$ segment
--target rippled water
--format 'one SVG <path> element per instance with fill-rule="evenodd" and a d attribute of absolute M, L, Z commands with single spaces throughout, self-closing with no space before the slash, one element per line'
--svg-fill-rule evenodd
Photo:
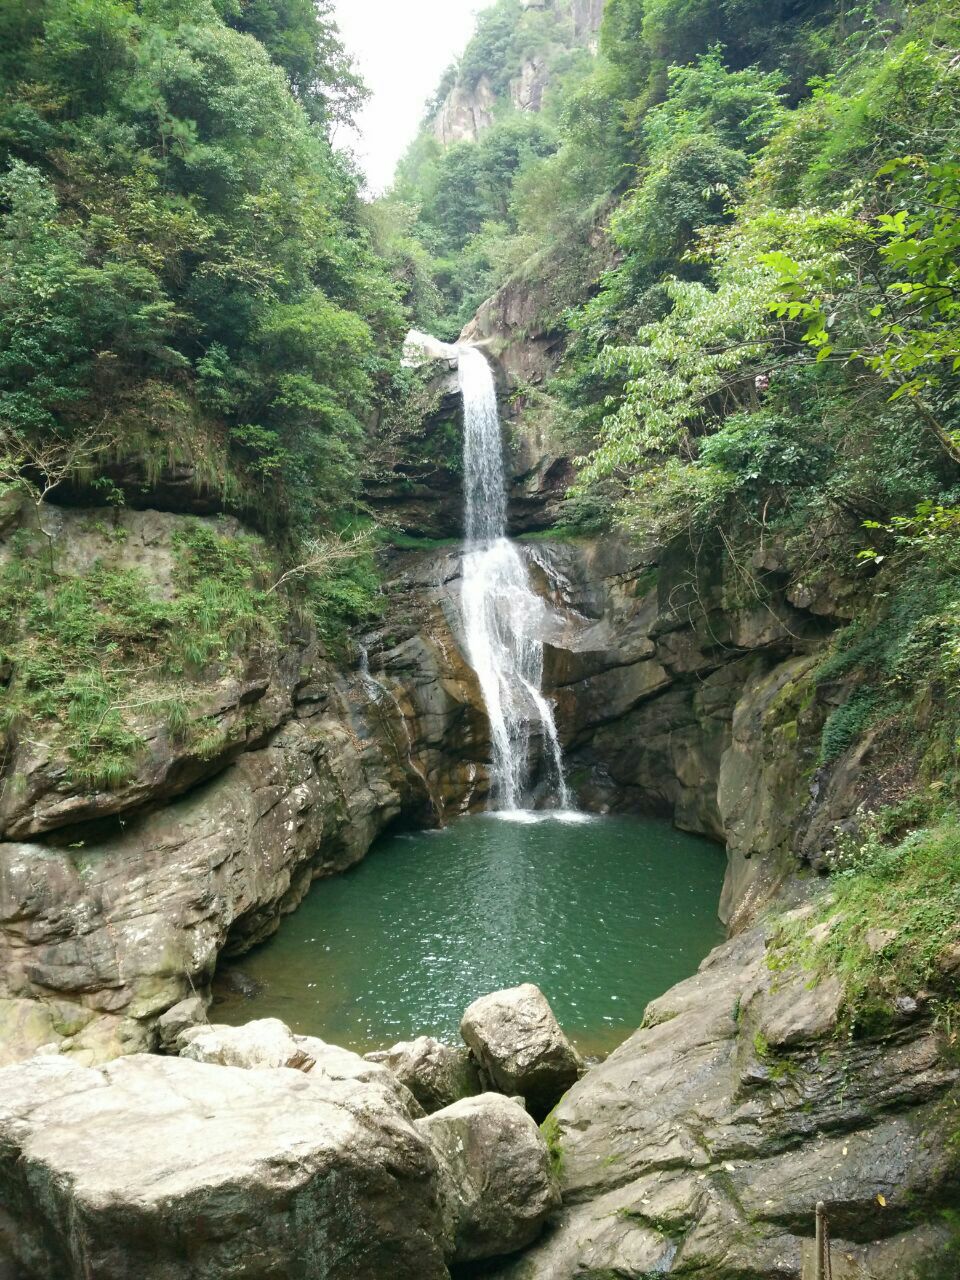
<path fill-rule="evenodd" d="M 462 1010 L 479 995 L 530 980 L 542 987 L 567 1031 L 588 1054 L 609 1051 L 640 1023 L 646 1002 L 691 973 L 724 935 L 716 914 L 725 863 L 720 848 L 650 818 L 527 815 L 466 817 L 440 832 L 405 834 L 384 839 L 357 868 L 343 876 L 316 884 L 301 909 L 283 924 L 278 935 L 238 964 L 243 973 L 264 985 L 252 1000 L 232 995 L 220 1000 L 210 1016 L 229 1023 L 278 1016 L 296 1029 L 363 1052 L 424 1033 L 455 1041 Z"/>

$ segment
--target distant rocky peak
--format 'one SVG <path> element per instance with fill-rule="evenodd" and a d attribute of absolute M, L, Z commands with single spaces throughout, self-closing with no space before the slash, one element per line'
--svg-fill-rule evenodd
<path fill-rule="evenodd" d="M 491 68 L 471 82 L 458 77 L 441 101 L 431 121 L 432 132 L 437 141 L 445 147 L 464 141 L 476 141 L 493 123 L 498 105 L 508 101 L 516 110 L 535 113 L 540 111 L 552 77 L 553 57 L 559 49 L 587 46 L 594 54 L 597 48 L 597 35 L 602 22 L 605 0 L 520 0 L 521 12 L 517 21 L 519 26 L 529 11 L 553 11 L 559 20 L 553 40 L 542 48 L 529 48 L 519 67 Z"/>

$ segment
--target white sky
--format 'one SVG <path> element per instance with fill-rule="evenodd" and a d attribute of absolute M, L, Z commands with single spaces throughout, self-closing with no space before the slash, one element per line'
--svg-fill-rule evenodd
<path fill-rule="evenodd" d="M 335 0 L 334 8 L 344 40 L 374 96 L 359 121 L 361 137 L 353 146 L 366 172 L 372 193 L 379 193 L 391 180 L 397 162 L 415 135 L 427 100 L 432 96 L 446 67 L 462 52 L 473 31 L 476 13 L 489 5 L 492 0 Z"/>

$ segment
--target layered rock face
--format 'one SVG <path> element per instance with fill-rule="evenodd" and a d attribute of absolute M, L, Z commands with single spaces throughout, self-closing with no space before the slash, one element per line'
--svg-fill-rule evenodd
<path fill-rule="evenodd" d="M 53 1045 L 89 1064 L 154 1045 L 157 1018 L 177 1002 L 207 987 L 220 954 L 237 954 L 269 935 L 301 899 L 314 879 L 343 870 L 363 856 L 379 832 L 401 815 L 428 824 L 484 795 L 485 728 L 475 679 L 453 643 L 440 606 L 423 598 L 415 574 L 394 585 L 397 617 L 393 648 L 383 644 L 377 661 L 392 668 L 379 679 L 337 670 L 323 655 L 310 628 L 288 634 L 276 649 L 248 654 L 229 677 L 201 687 L 192 714 L 215 729 L 216 750 L 197 751 L 188 735 L 174 735 L 148 705 L 135 722 L 143 744 L 130 779 L 112 787 L 92 785 L 72 773 L 54 722 L 34 724 L 8 738 L 0 810 L 0 1061 L 17 1061 L 41 1045 Z M 94 562 L 137 565 L 159 594 L 170 589 L 173 538 L 184 522 L 173 514 L 51 511 L 44 517 L 56 571 L 65 580 Z"/>
<path fill-rule="evenodd" d="M 643 1027 L 568 1092 L 548 1122 L 550 1144 L 560 1172 L 564 1205 L 548 1238 L 518 1263 L 490 1272 L 511 1280 L 559 1280 L 608 1275 L 634 1280 L 660 1274 L 709 1276 L 713 1280 L 806 1280 L 814 1275 L 814 1214 L 818 1200 L 826 1202 L 836 1277 L 950 1276 L 953 1272 L 943 1248 L 952 1239 L 946 1210 L 955 1204 L 960 1168 L 954 1136 L 960 1072 L 940 1028 L 928 1017 L 906 1018 L 881 1037 L 850 1041 L 837 1032 L 841 990 L 833 980 L 811 987 L 809 973 L 782 970 L 776 950 L 755 927 L 713 952 L 696 975 L 649 1005 Z"/>
<path fill-rule="evenodd" d="M 509 83 L 506 95 L 516 110 L 536 113 L 541 110 L 545 93 L 552 79 L 548 55 L 558 49 L 587 46 L 595 51 L 597 34 L 602 23 L 606 0 L 523 0 L 522 9 L 555 11 L 557 25 L 551 38 L 545 36 L 543 50 L 528 57 Z M 499 100 L 497 91 L 489 75 L 483 73 L 472 83 L 457 82 L 448 92 L 432 121 L 433 137 L 443 146 L 476 141 L 493 125 Z"/>
<path fill-rule="evenodd" d="M 541 590 L 555 608 L 555 631 L 546 648 L 545 687 L 553 696 L 571 782 L 581 803 L 589 810 L 662 813 L 684 828 L 726 842 L 730 860 L 721 913 L 736 928 L 748 922 L 800 860 L 816 861 L 820 849 L 833 840 L 836 825 L 856 810 L 867 778 L 863 770 L 847 768 L 846 755 L 829 769 L 817 772 L 820 732 L 837 691 L 818 688 L 812 676 L 830 636 L 854 607 L 844 584 L 824 582 L 814 591 L 792 582 L 787 566 L 771 553 L 748 591 L 736 569 L 719 554 L 695 561 L 677 549 L 642 548 L 609 538 L 596 541 L 531 544 L 529 551 L 541 577 Z"/>
<path fill-rule="evenodd" d="M 488 77 L 482 76 L 473 87 L 458 85 L 453 88 L 442 104 L 433 124 L 434 138 L 445 147 L 456 143 L 476 141 L 482 133 L 492 125 L 494 109 L 497 101 L 495 92 Z"/>

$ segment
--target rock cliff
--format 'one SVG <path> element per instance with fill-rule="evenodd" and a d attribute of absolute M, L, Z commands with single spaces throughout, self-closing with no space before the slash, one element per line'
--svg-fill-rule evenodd
<path fill-rule="evenodd" d="M 946 1247 L 942 1213 L 955 1183 L 956 1066 L 934 1003 L 919 1001 L 877 1034 L 849 1040 L 835 984 L 815 985 L 779 957 L 775 930 L 757 922 L 765 908 L 806 899 L 841 827 L 884 785 L 884 744 L 860 738 L 825 766 L 818 750 L 825 719 L 850 691 L 814 678 L 827 644 L 859 605 L 853 587 L 771 546 L 745 570 L 717 547 L 646 547 L 607 537 L 527 541 L 526 554 L 554 617 L 544 670 L 577 797 L 586 808 L 667 813 L 682 827 L 725 841 L 730 859 L 721 909 L 736 936 L 691 979 L 652 1004 L 642 1029 L 573 1087 L 546 1124 L 564 1200 L 542 1245 L 492 1274 L 550 1280 L 599 1275 L 700 1274 L 718 1280 L 807 1277 L 814 1204 L 826 1198 L 848 1276 L 913 1275 Z M 43 1049 L 43 1099 L 11 1122 L 43 1125 L 76 1094 L 129 1105 L 125 1068 L 96 1070 L 117 1057 L 158 1047 L 161 1016 L 195 991 L 204 996 L 220 957 L 239 954 L 274 931 L 315 880 L 350 867 L 392 822 L 431 823 L 485 802 L 489 734 L 474 676 L 466 663 L 458 613 L 459 549 L 426 546 L 383 553 L 385 618 L 365 639 L 366 662 L 353 649 L 332 657 L 308 621 L 288 617 L 274 638 L 226 653 L 177 687 L 200 734 L 170 725 L 164 672 L 130 710 L 137 743 L 131 770 L 109 783 L 78 771 L 56 715 L 5 729 L 0 851 L 0 1033 L 3 1061 L 18 1062 Z M 101 572 L 137 569 L 160 600 L 181 590 L 177 550 L 186 530 L 207 530 L 239 545 L 250 536 L 235 520 L 190 520 L 174 513 L 47 508 L 40 518 L 7 512 L 1 563 L 34 551 L 61 585 Z M 561 508 L 565 459 L 545 414 L 541 433 L 524 417 L 511 422 L 513 526 L 522 532 L 551 525 Z M 459 484 L 452 469 L 433 484 L 400 485 L 386 504 L 415 539 L 455 525 Z M 450 368 L 439 370 L 426 430 L 457 431 Z M 468 1193 L 462 1257 L 484 1258 L 483 1226 Z M 163 1085 L 185 1116 L 199 1095 L 186 1075 Z M 287 1083 L 275 1089 L 278 1150 L 286 1150 Z M 428 1235 L 443 1238 L 443 1191 L 433 1187 Z M 454 1141 L 473 1112 L 442 1130 Z M 433 1246 L 438 1277 L 450 1256 Z"/>
<path fill-rule="evenodd" d="M 313 880 L 342 870 L 363 856 L 379 832 L 400 818 L 426 825 L 484 796 L 485 730 L 475 680 L 454 643 L 439 605 L 423 596 L 417 574 L 399 573 L 393 588 L 395 635 L 380 641 L 381 678 L 329 661 L 309 624 L 297 625 L 262 650 L 234 654 L 186 690 L 189 723 L 202 726 L 202 736 L 171 729 L 163 713 L 166 686 L 139 689 L 132 724 L 138 731 L 130 772 L 111 786 L 76 772 L 57 716 L 12 726 L 6 735 L 0 813 L 0 1061 L 15 1061 L 46 1044 L 89 1064 L 154 1045 L 157 1017 L 193 990 L 208 986 L 219 956 L 239 953 L 266 937 L 297 905 Z M 90 567 L 135 563 L 158 595 L 174 591 L 171 565 L 182 518 L 165 513 L 48 510 L 43 518 L 55 579 L 68 585 Z"/>
<path fill-rule="evenodd" d="M 548 34 L 540 33 L 539 39 L 522 42 L 528 50 L 515 68 L 507 67 L 506 89 L 501 94 L 492 81 L 492 69 L 466 82 L 459 76 L 440 103 L 430 125 L 434 138 L 443 146 L 475 141 L 493 124 L 498 107 L 507 102 L 518 111 L 538 113 L 542 108 L 545 94 L 553 77 L 554 55 L 564 50 L 586 47 L 595 50 L 597 34 L 602 23 L 605 0 L 523 0 L 523 11 L 545 11 L 554 15 L 554 23 Z"/>

